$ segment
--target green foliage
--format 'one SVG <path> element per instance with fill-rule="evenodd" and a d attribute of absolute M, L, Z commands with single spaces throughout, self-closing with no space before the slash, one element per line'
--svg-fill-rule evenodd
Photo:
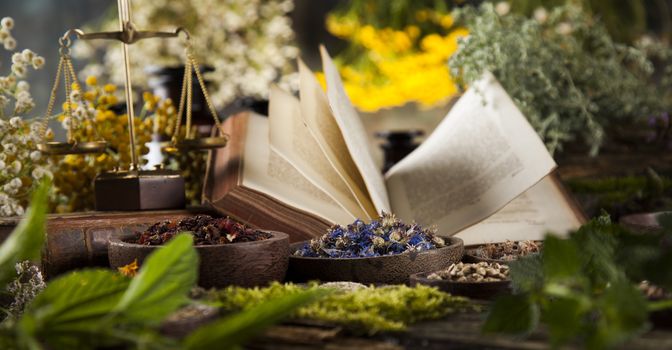
<path fill-rule="evenodd" d="M 312 289 L 296 293 L 292 293 L 265 301 L 242 312 L 234 314 L 228 317 L 203 327 L 194 332 L 185 339 L 183 343 L 185 349 L 231 349 L 243 343 L 261 330 L 279 321 L 293 312 L 299 307 L 309 303 L 327 294 L 328 290 Z"/>
<path fill-rule="evenodd" d="M 471 307 L 467 299 L 441 292 L 434 288 L 423 286 L 408 287 L 404 286 L 385 286 L 364 288 L 352 291 L 337 291 L 311 304 L 298 309 L 292 316 L 297 318 L 318 320 L 343 326 L 355 333 L 372 334 L 382 331 L 402 331 L 410 324 L 421 320 L 434 319 Z M 296 285 L 275 283 L 265 288 L 251 288 L 229 287 L 210 296 L 218 302 L 223 310 L 228 311 L 247 310 L 264 301 L 303 292 L 306 288 Z M 307 288 L 310 292 L 324 288 L 312 283 Z"/>
<path fill-rule="evenodd" d="M 667 233 L 641 235 L 628 232 L 604 216 L 588 223 L 565 239 L 549 235 L 545 239 L 543 254 L 524 258 L 511 263 L 510 275 L 516 291 L 514 295 L 496 300 L 491 309 L 484 327 L 484 331 L 520 334 L 531 333 L 541 322 L 547 326 L 553 345 L 557 346 L 577 341 L 587 348 L 598 349 L 608 348 L 621 343 L 646 330 L 649 310 L 672 307 L 672 303 L 650 304 L 636 286 L 640 281 L 645 279 L 669 288 L 672 284 L 672 273 L 654 266 L 672 266 L 672 251 L 662 243 L 672 237 Z"/>
<path fill-rule="evenodd" d="M 122 298 L 114 310 L 115 313 L 121 313 L 126 319 L 140 322 L 149 323 L 160 321 L 179 307 L 188 303 L 187 294 L 197 281 L 198 267 L 198 256 L 193 246 L 193 237 L 188 234 L 180 234 L 169 241 L 163 248 L 157 249 L 144 263 L 138 274 L 132 281 Z"/>
<path fill-rule="evenodd" d="M 153 331 L 152 327 L 178 308 L 188 302 L 187 295 L 196 282 L 198 261 L 191 236 L 185 234 L 177 236 L 166 245 L 149 256 L 138 274 L 132 281 L 112 271 L 99 269 L 71 272 L 49 283 L 47 287 L 33 302 L 18 322 L 17 335 L 18 344 L 26 346 L 38 343 L 45 343 L 56 348 L 88 348 L 126 344 L 133 344 L 158 348 L 166 346 Z"/>
<path fill-rule="evenodd" d="M 44 180 L 32 195 L 31 205 L 26 212 L 25 217 L 0 247 L 0 286 L 4 286 L 16 275 L 15 268 L 16 263 L 26 260 L 34 260 L 39 259 L 41 251 L 45 238 L 45 227 L 47 207 L 47 201 L 50 185 L 48 180 Z"/>
<path fill-rule="evenodd" d="M 565 182 L 567 186 L 577 197 L 583 205 L 586 212 L 589 216 L 599 215 L 599 210 L 603 209 L 616 218 L 628 214 L 665 209 L 672 209 L 672 179 L 666 174 L 659 174 L 649 168 L 645 174 L 626 176 L 611 176 L 607 177 L 572 179 Z"/>
<path fill-rule="evenodd" d="M 480 78 L 484 70 L 489 70 L 496 76 L 552 152 L 573 141 L 583 141 L 589 146 L 591 154 L 596 154 L 605 136 L 605 128 L 612 124 L 635 121 L 664 112 L 670 104 L 665 105 L 660 92 L 648 82 L 654 67 L 642 51 L 614 42 L 603 25 L 578 7 L 569 5 L 556 8 L 543 20 L 531 19 L 515 13 L 499 16 L 491 3 L 485 3 L 478 8 L 466 7 L 457 11 L 457 17 L 466 24 L 470 32 L 469 39 L 461 41 L 459 51 L 448 61 L 454 75 L 463 87 Z"/>

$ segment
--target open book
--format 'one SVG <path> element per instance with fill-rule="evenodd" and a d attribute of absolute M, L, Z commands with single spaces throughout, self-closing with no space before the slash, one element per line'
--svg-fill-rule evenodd
<path fill-rule="evenodd" d="M 561 234 L 580 225 L 582 219 L 572 207 L 556 181 L 547 176 L 555 167 L 554 161 L 535 132 L 494 77 L 488 72 L 464 94 L 426 141 L 383 176 L 372 158 L 363 124 L 345 93 L 338 71 L 326 51 L 321 49 L 327 92 L 322 89 L 314 75 L 303 63 L 299 61 L 300 99 L 274 86 L 270 90 L 269 118 L 251 113 L 230 117 L 223 125 L 224 131 L 232 136 L 228 147 L 211 152 L 204 191 L 206 202 L 228 215 L 263 229 L 285 231 L 295 241 L 318 236 L 334 223 L 347 224 L 358 218 L 366 220 L 377 217 L 381 211 L 391 212 L 405 220 L 436 226 L 441 235 L 459 235 L 467 244 L 515 239 L 540 239 L 548 229 Z"/>

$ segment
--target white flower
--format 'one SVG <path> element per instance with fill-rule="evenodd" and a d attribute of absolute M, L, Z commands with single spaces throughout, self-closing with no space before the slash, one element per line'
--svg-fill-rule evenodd
<path fill-rule="evenodd" d="M 8 104 L 9 100 L 6 96 L 2 95 L 0 95 L 0 110 L 4 109 L 7 104 Z M 4 131 L 3 130 L 2 126 L 1 128 L 0 126 L 0 132 Z"/>
<path fill-rule="evenodd" d="M 0 171 L 4 170 L 6 167 L 6 165 L 4 161 L 2 160 L 0 160 Z"/>
<path fill-rule="evenodd" d="M 40 56 L 37 56 L 32 59 L 32 64 L 34 69 L 40 69 L 44 66 L 45 62 L 45 60 L 44 58 Z"/>
<path fill-rule="evenodd" d="M 30 88 L 30 86 L 28 82 L 22 80 L 17 83 L 16 89 L 19 91 L 23 91 L 28 92 Z"/>
<path fill-rule="evenodd" d="M 3 152 L 8 155 L 14 155 L 17 151 L 17 146 L 11 143 L 5 143 L 1 146 L 3 146 Z"/>
<path fill-rule="evenodd" d="M 16 40 L 12 37 L 7 37 L 4 41 L 4 48 L 7 50 L 11 51 L 15 49 L 16 47 Z"/>
<path fill-rule="evenodd" d="M 0 20 L 0 24 L 4 30 L 5 29 L 10 30 L 14 28 L 14 20 L 10 17 L 5 17 Z"/>
<path fill-rule="evenodd" d="M 507 1 L 501 1 L 496 4 L 495 8 L 495 12 L 500 16 L 504 16 L 508 14 L 510 12 L 511 6 Z"/>
<path fill-rule="evenodd" d="M 32 151 L 30 154 L 30 159 L 35 162 L 40 160 L 42 155 L 41 152 L 36 150 L 37 151 Z"/>
<path fill-rule="evenodd" d="M 4 42 L 7 38 L 11 36 L 10 32 L 6 29 L 5 28 L 1 28 L 0 31 L 0 41 L 4 43 Z"/>
<path fill-rule="evenodd" d="M 12 65 L 12 72 L 17 76 L 21 78 L 25 77 L 26 73 L 26 70 L 24 66 L 15 64 L 16 65 Z"/>
<path fill-rule="evenodd" d="M 13 64 L 22 64 L 25 62 L 24 58 L 22 54 L 17 52 L 13 54 L 11 59 Z"/>
<path fill-rule="evenodd" d="M 72 90 L 70 94 L 70 98 L 76 102 L 80 101 L 81 99 L 81 91 L 78 89 L 74 89 L 76 90 Z"/>
<path fill-rule="evenodd" d="M 17 174 L 21 171 L 22 167 L 22 163 L 18 160 L 14 160 L 12 163 L 11 167 L 11 171 L 15 174 Z M 19 181 L 19 185 L 16 187 L 20 187 L 20 180 Z M 18 180 L 18 179 L 14 179 L 17 180 Z"/>
<path fill-rule="evenodd" d="M 14 128 L 18 128 L 22 126 L 23 124 L 21 117 L 15 116 L 16 117 L 12 117 L 9 121 L 10 126 Z"/>
<path fill-rule="evenodd" d="M 42 167 L 36 167 L 32 172 L 32 174 L 31 174 L 34 179 L 39 180 L 45 177 L 49 178 L 53 178 L 53 174 L 48 170 Z"/>
<path fill-rule="evenodd" d="M 13 214 L 13 210 L 12 210 L 10 205 L 9 204 L 5 204 L 0 207 L 0 216 L 12 216 Z"/>
<path fill-rule="evenodd" d="M 34 52 L 28 49 L 24 49 L 21 54 L 25 62 L 30 63 L 35 56 Z"/>
<path fill-rule="evenodd" d="M 537 22 L 544 24 L 548 18 L 548 11 L 543 7 L 539 7 L 534 10 L 533 16 Z"/>
<path fill-rule="evenodd" d="M 571 24 L 566 22 L 562 22 L 557 25 L 556 30 L 557 33 L 563 35 L 569 35 L 572 33 L 573 29 L 572 25 Z"/>

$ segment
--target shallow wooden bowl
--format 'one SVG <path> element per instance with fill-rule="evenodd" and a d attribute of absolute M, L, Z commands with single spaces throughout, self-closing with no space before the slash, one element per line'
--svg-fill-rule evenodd
<path fill-rule="evenodd" d="M 268 239 L 259 241 L 214 245 L 195 246 L 200 258 L 199 275 L 198 285 L 205 288 L 221 288 L 231 285 L 247 287 L 262 286 L 266 285 L 273 281 L 282 281 L 287 273 L 289 249 L 289 236 L 285 233 L 269 231 L 273 236 Z M 116 268 L 132 263 L 136 258 L 140 265 L 148 255 L 162 246 L 150 246 L 131 243 L 123 241 L 133 236 L 134 232 L 125 231 L 123 235 L 111 236 L 108 251 L 108 255 L 111 267 Z"/>
<path fill-rule="evenodd" d="M 295 282 L 304 282 L 312 280 L 329 281 L 349 281 L 367 284 L 408 284 L 410 274 L 426 271 L 433 271 L 446 268 L 452 264 L 460 261 L 464 248 L 462 239 L 453 237 L 445 238 L 447 246 L 420 252 L 408 252 L 400 254 L 376 257 L 354 258 L 327 258 L 305 257 L 290 255 L 289 262 L 288 279 Z M 303 245 L 305 241 L 292 244 L 289 249 L 293 253 Z"/>

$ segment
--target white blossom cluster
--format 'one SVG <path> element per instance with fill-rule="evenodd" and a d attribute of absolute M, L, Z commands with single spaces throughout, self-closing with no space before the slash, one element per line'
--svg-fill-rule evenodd
<path fill-rule="evenodd" d="M 14 316 L 18 316 L 22 314 L 26 306 L 41 292 L 47 287 L 42 273 L 36 265 L 29 261 L 25 261 L 15 264 L 17 274 L 17 278 L 7 285 L 7 292 L 12 296 L 13 300 L 9 306 L 9 310 Z"/>
<path fill-rule="evenodd" d="M 216 106 L 221 107 L 231 102 L 237 97 L 248 97 L 267 98 L 270 82 L 277 82 L 290 90 L 296 84 L 293 63 L 298 55 L 298 50 L 294 44 L 294 34 L 288 14 L 293 8 L 293 0 L 155 0 L 134 3 L 132 10 L 133 21 L 138 29 L 172 31 L 178 26 L 186 27 L 192 35 L 194 52 L 201 65 L 213 66 L 214 70 L 205 77 L 212 82 L 211 95 Z M 147 39 L 130 46 L 133 84 L 146 85 L 148 80 L 146 69 L 148 64 L 173 66 L 184 64 L 184 40 L 158 39 Z M 109 74 L 112 81 L 119 84 L 123 83 L 123 68 L 121 52 L 116 46 L 109 46 L 103 41 L 77 41 L 72 54 L 79 58 L 94 58 L 98 51 L 105 48 L 104 65 L 89 64 L 81 74 L 90 75 Z M 118 30 L 117 18 L 112 18 L 97 30 Z"/>
<path fill-rule="evenodd" d="M 73 130 L 82 125 L 85 120 L 90 120 L 94 119 L 96 111 L 83 97 L 82 91 L 79 89 L 73 89 L 70 93 L 71 109 L 71 115 L 69 116 L 64 113 L 62 121 L 62 127 L 66 130 Z"/>
<path fill-rule="evenodd" d="M 52 174 L 46 165 L 46 161 L 40 152 L 36 150 L 36 146 L 42 139 L 40 122 L 34 121 L 25 121 L 22 117 L 33 109 L 34 102 L 29 90 L 31 86 L 24 80 L 30 67 L 34 69 L 41 69 L 44 64 L 44 59 L 30 50 L 26 49 L 12 54 L 12 62 L 10 72 L 6 75 L 0 77 L 0 216 L 22 215 L 27 204 L 28 196 L 35 184 L 45 177 L 51 178 Z M 0 37 L 4 47 L 10 51 L 16 50 L 16 42 L 11 36 L 10 30 L 14 27 L 14 21 L 8 17 L 4 17 L 0 22 Z"/>

